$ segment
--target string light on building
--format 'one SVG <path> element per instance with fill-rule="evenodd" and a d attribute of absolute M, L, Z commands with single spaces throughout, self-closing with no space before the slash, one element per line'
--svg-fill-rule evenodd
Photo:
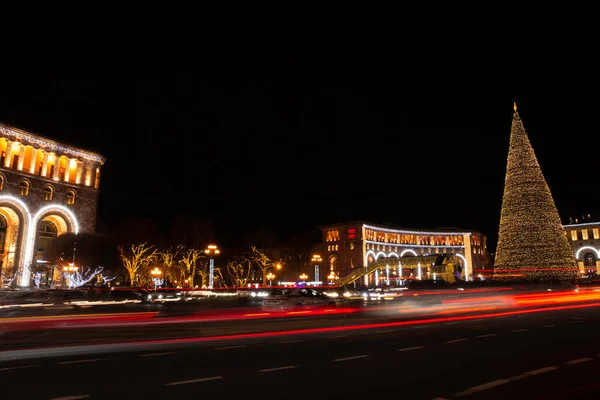
<path fill-rule="evenodd" d="M 515 104 L 512 123 L 498 236 L 494 273 L 494 279 L 524 279 L 532 281 L 571 281 L 579 276 L 575 260 L 550 191 L 521 120 Z"/>

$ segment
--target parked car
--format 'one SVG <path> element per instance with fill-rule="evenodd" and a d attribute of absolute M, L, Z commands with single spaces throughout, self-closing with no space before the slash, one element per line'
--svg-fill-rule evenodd
<path fill-rule="evenodd" d="M 336 308 L 336 300 L 315 289 L 306 287 L 298 288 L 286 288 L 273 290 L 268 296 L 263 299 L 262 306 L 262 311 L 277 311 L 304 310 L 330 308 Z"/>

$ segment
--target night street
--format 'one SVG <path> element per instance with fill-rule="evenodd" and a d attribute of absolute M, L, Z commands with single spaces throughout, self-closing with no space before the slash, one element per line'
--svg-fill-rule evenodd
<path fill-rule="evenodd" d="M 596 398 L 600 392 L 595 384 L 600 367 L 600 349 L 596 343 L 600 330 L 600 317 L 597 306 L 580 308 L 450 321 L 445 319 L 405 325 L 333 331 L 324 329 L 306 333 L 289 332 L 248 338 L 139 342 L 133 345 L 79 346 L 46 352 L 47 357 L 15 352 L 13 362 L 6 359 L 10 352 L 1 352 L 0 374 L 8 398 L 46 399 L 113 398 L 178 398 L 207 395 L 253 398 L 299 398 L 319 394 L 319 398 L 346 398 L 358 396 L 400 396 L 411 399 L 449 399 L 458 398 L 481 399 L 579 399 Z M 298 328 L 295 322 L 288 329 Z"/>

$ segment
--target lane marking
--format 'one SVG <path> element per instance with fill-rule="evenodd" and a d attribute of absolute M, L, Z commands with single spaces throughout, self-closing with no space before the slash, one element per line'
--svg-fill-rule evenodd
<path fill-rule="evenodd" d="M 573 360 L 567 361 L 566 364 L 572 365 L 582 363 L 588 361 L 592 361 L 593 359 L 594 358 L 585 357 L 583 358 L 581 358 Z"/>
<path fill-rule="evenodd" d="M 469 340 L 467 338 L 463 338 L 461 339 L 457 339 L 444 342 L 442 343 L 448 344 L 460 342 Z"/>
<path fill-rule="evenodd" d="M 336 362 L 352 360 L 357 359 L 366 358 L 370 356 L 368 355 L 359 355 L 361 356 L 357 356 L 342 358 L 335 359 L 332 361 Z"/>
<path fill-rule="evenodd" d="M 175 352 L 165 352 L 161 353 L 155 353 L 145 354 L 141 354 L 140 357 L 148 357 L 159 356 L 166 355 L 175 354 Z"/>
<path fill-rule="evenodd" d="M 500 379 L 498 380 L 492 381 L 487 383 L 476 386 L 461 392 L 455 393 L 454 396 L 459 397 L 467 395 L 492 388 L 509 382 L 508 380 L 504 379 Z"/>
<path fill-rule="evenodd" d="M 584 320 L 587 318 L 580 317 L 574 316 L 576 317 L 571 317 L 572 319 L 577 320 Z"/>
<path fill-rule="evenodd" d="M 409 351 L 414 350 L 421 349 L 425 348 L 422 346 L 414 346 L 416 347 L 412 347 L 406 348 L 398 349 L 399 352 Z"/>
<path fill-rule="evenodd" d="M 397 330 L 393 329 L 388 329 L 390 330 L 383 330 L 377 331 L 374 333 L 383 333 L 394 332 Z"/>
<path fill-rule="evenodd" d="M 56 364 L 60 365 L 67 364 L 83 363 L 90 362 L 94 362 L 102 360 L 103 359 L 99 358 L 97 359 L 91 359 L 79 360 L 69 361 L 57 362 Z"/>
<path fill-rule="evenodd" d="M 236 345 L 238 346 L 234 346 L 218 347 L 213 350 L 226 350 L 230 349 L 243 348 L 248 346 L 246 345 Z"/>
<path fill-rule="evenodd" d="M 521 374 L 512 377 L 506 378 L 508 381 L 512 382 L 526 378 L 532 375 L 522 374 Z"/>
<path fill-rule="evenodd" d="M 549 324 L 551 325 L 544 325 L 541 327 L 547 328 L 554 327 L 557 325 L 553 324 Z"/>
<path fill-rule="evenodd" d="M 418 326 L 414 326 L 413 329 L 427 328 L 431 326 L 429 325 L 422 325 Z"/>
<path fill-rule="evenodd" d="M 216 380 L 223 379 L 223 377 L 221 376 L 215 376 L 213 377 L 202 378 L 196 379 L 183 381 L 173 382 L 165 384 L 167 386 L 172 386 L 188 384 Z"/>
<path fill-rule="evenodd" d="M 264 373 L 266 372 L 270 372 L 282 370 L 292 369 L 296 368 L 296 366 L 290 365 L 291 366 L 275 367 L 277 368 L 262 369 L 259 371 Z"/>
<path fill-rule="evenodd" d="M 526 372 L 523 374 L 530 375 L 538 375 L 547 372 L 552 371 L 558 369 L 558 366 L 549 366 L 551 367 L 546 367 Z"/>
<path fill-rule="evenodd" d="M 581 320 L 577 320 L 569 322 L 573 324 L 579 323 L 583 323 L 585 321 Z"/>
<path fill-rule="evenodd" d="M 529 331 L 531 330 L 529 329 L 525 328 L 527 329 L 519 329 L 511 331 L 514 333 Z"/>
<path fill-rule="evenodd" d="M 479 338 L 483 338 L 497 336 L 498 334 L 496 333 L 492 333 L 494 334 L 487 334 L 476 336 Z"/>
<path fill-rule="evenodd" d="M 302 342 L 306 340 L 290 340 L 288 341 L 284 341 L 278 342 L 281 344 L 293 343 Z"/>
<path fill-rule="evenodd" d="M 447 322 L 443 324 L 448 325 L 458 324 L 461 322 L 459 321 L 456 321 L 452 322 Z"/>
<path fill-rule="evenodd" d="M 0 371 L 15 370 L 20 369 L 38 367 L 42 365 L 40 364 L 36 364 L 38 365 L 31 365 L 12 367 L 0 368 Z"/>
<path fill-rule="evenodd" d="M 343 338 L 348 337 L 348 335 L 337 335 L 339 336 L 334 336 L 328 337 L 325 339 L 330 339 Z"/>
<path fill-rule="evenodd" d="M 86 399 L 91 397 L 87 394 L 85 395 L 69 396 L 54 398 L 51 400 L 71 400 Z"/>

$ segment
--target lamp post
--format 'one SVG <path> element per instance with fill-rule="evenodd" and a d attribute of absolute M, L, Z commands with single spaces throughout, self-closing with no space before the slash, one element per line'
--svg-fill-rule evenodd
<path fill-rule="evenodd" d="M 64 266 L 63 268 L 63 272 L 65 272 L 65 277 L 67 280 L 67 287 L 71 287 L 73 282 L 72 283 L 73 279 L 72 278 L 74 273 L 78 270 L 78 267 L 74 265 L 74 262 L 70 262 L 68 266 Z"/>
<path fill-rule="evenodd" d="M 322 260 L 321 256 L 317 254 L 313 255 L 311 260 L 314 264 L 315 262 L 315 275 L 314 282 L 315 280 L 315 285 L 317 284 L 316 282 L 319 282 L 319 264 Z"/>
<path fill-rule="evenodd" d="M 269 272 L 266 276 L 266 277 L 269 281 L 269 285 L 271 288 L 272 284 L 272 280 L 276 277 L 275 276 L 273 273 Z"/>
<path fill-rule="evenodd" d="M 306 281 L 306 280 L 308 277 L 308 275 L 307 275 L 303 273 L 304 274 L 302 274 L 299 276 L 300 280 L 305 281 Z"/>
<path fill-rule="evenodd" d="M 338 278 L 338 276 L 333 272 L 335 271 L 331 271 L 328 277 L 329 283 L 331 285 L 333 285 L 335 280 L 339 279 Z"/>
<path fill-rule="evenodd" d="M 209 289 L 213 289 L 214 279 L 214 256 L 219 254 L 220 252 L 216 245 L 209 245 L 205 251 L 206 254 L 210 257 L 209 264 L 209 283 L 208 287 Z"/>

